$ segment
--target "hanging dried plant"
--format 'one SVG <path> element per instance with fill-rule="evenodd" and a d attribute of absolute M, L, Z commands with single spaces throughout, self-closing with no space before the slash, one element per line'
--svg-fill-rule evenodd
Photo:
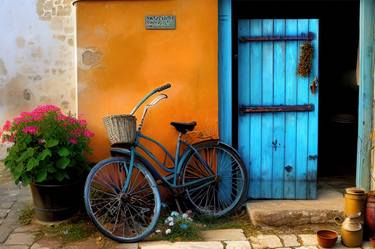
<path fill-rule="evenodd" d="M 309 76 L 311 72 L 312 66 L 313 53 L 314 53 L 312 43 L 307 41 L 301 46 L 299 62 L 298 69 L 298 75 L 303 77 L 307 77 Z"/>

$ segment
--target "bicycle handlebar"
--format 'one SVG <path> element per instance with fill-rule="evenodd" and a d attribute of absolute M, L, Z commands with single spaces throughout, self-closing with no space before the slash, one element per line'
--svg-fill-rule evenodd
<path fill-rule="evenodd" d="M 155 89 L 156 93 L 157 92 L 163 91 L 171 87 L 171 85 L 172 84 L 168 83 L 164 85 Z"/>
<path fill-rule="evenodd" d="M 134 114 L 145 101 L 153 95 L 158 92 L 164 91 L 165 90 L 171 87 L 171 84 L 169 83 L 167 84 L 166 84 L 157 88 L 156 88 L 146 95 L 133 109 L 130 114 L 130 115 L 134 115 Z"/>

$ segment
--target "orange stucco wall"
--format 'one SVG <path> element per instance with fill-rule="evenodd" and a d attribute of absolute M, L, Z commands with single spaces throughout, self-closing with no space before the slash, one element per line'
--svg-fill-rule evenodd
<path fill-rule="evenodd" d="M 197 121 L 198 125 L 196 130 L 209 130 L 210 134 L 217 134 L 218 120 L 218 45 L 218 19 L 217 0 L 129 0 L 125 1 L 81 1 L 76 4 L 77 11 L 78 81 L 78 108 L 81 115 L 88 120 L 89 126 L 96 134 L 92 144 L 94 151 L 93 160 L 97 161 L 108 156 L 109 143 L 106 136 L 102 120 L 103 116 L 110 114 L 129 113 L 132 108 L 146 93 L 165 82 L 170 82 L 174 85 L 166 93 L 170 96 L 167 100 L 160 103 L 152 109 L 147 118 L 143 130 L 144 134 L 151 136 L 165 144 L 173 154 L 177 132 L 169 125 L 169 121 Z M 176 15 L 177 30 L 145 30 L 144 19 L 148 15 Z M 137 114 L 139 120 L 142 111 Z"/>

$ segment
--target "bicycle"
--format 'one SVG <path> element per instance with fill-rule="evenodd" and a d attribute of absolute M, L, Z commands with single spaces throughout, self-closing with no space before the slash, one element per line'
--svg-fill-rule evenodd
<path fill-rule="evenodd" d="M 213 139 L 191 144 L 182 139 L 182 135 L 194 130 L 196 122 L 187 123 L 171 122 L 171 124 L 178 132 L 175 157 L 173 157 L 161 143 L 142 134 L 141 130 L 148 110 L 162 100 L 167 98 L 167 94 L 160 94 L 153 100 L 145 106 L 142 117 L 137 129 L 134 114 L 152 95 L 170 88 L 169 83 L 150 92 L 135 106 L 129 115 L 123 115 L 123 122 L 128 122 L 126 129 L 119 129 L 117 120 L 114 124 L 117 131 L 128 132 L 125 139 L 130 148 L 112 147 L 111 152 L 122 156 L 109 158 L 99 162 L 91 170 L 86 180 L 84 191 L 84 200 L 87 213 L 100 232 L 113 240 L 121 242 L 137 242 L 149 235 L 156 227 L 161 212 L 161 200 L 157 182 L 158 182 L 175 192 L 183 192 L 187 200 L 198 213 L 220 217 L 225 216 L 239 206 L 247 195 L 247 171 L 239 155 L 235 149 L 217 140 Z M 165 159 L 163 163 L 139 141 L 143 139 L 149 141 L 161 149 L 173 164 L 172 167 L 167 167 Z M 158 168 L 164 171 L 167 175 L 161 175 L 147 158 L 142 155 L 146 154 Z M 113 133 L 109 132 L 110 139 L 112 144 L 119 140 L 113 138 Z M 130 131 L 136 129 L 136 133 Z"/>

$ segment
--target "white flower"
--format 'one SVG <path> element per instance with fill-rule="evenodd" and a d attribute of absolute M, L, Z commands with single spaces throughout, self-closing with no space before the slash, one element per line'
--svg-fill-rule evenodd
<path fill-rule="evenodd" d="M 168 225 L 172 227 L 173 225 L 174 227 L 174 222 L 172 220 Z"/>
<path fill-rule="evenodd" d="M 173 211 L 172 213 L 171 211 L 171 216 L 174 217 L 178 217 L 179 215 L 179 213 L 175 211 Z"/>
<path fill-rule="evenodd" d="M 158 229 L 155 231 L 157 234 L 161 233 L 161 231 L 162 230 Z"/>
<path fill-rule="evenodd" d="M 167 229 L 165 232 L 166 235 L 170 234 L 172 232 L 171 229 Z"/>
<path fill-rule="evenodd" d="M 186 218 L 184 219 L 188 218 L 188 214 L 184 213 L 182 216 L 182 218 Z"/>
<path fill-rule="evenodd" d="M 170 216 L 167 218 L 168 222 L 170 222 L 174 221 L 174 218 Z"/>

